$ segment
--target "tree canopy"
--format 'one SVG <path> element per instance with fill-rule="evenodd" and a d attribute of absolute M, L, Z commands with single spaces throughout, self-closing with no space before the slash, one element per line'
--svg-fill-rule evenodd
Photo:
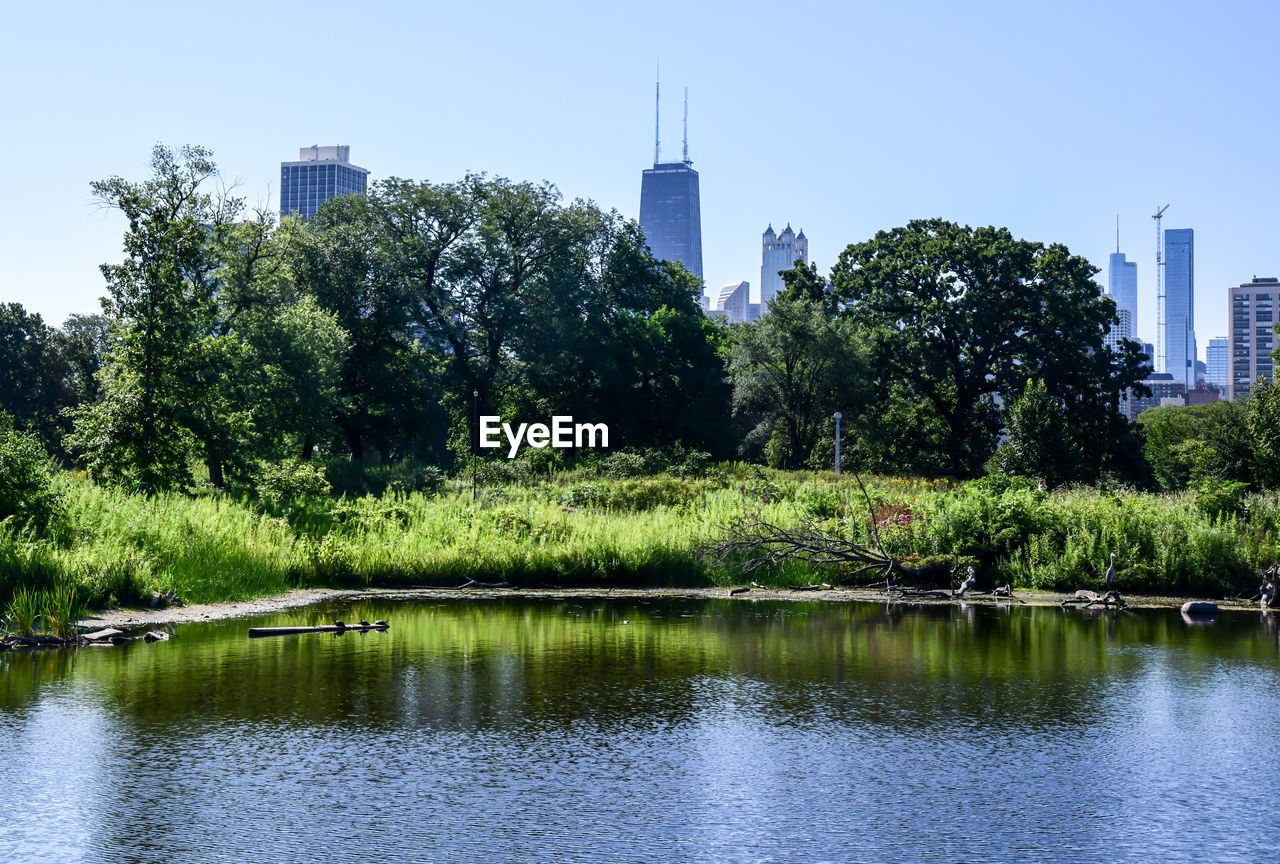
<path fill-rule="evenodd" d="M 1104 448 L 1119 416 L 1115 409 L 1124 390 L 1137 386 L 1145 370 L 1137 343 L 1127 342 L 1117 354 L 1103 344 L 1108 327 L 1118 321 L 1113 301 L 1101 296 L 1092 278 L 1097 269 L 1059 244 L 1046 245 L 1014 238 L 1007 228 L 971 228 L 940 220 L 918 220 L 844 249 L 832 271 L 833 294 L 870 347 L 876 389 L 909 406 L 888 406 L 880 415 L 896 427 L 908 419 L 915 428 L 905 435 L 880 434 L 882 459 L 927 469 L 935 457 L 937 470 L 956 476 L 976 476 L 992 453 L 1003 424 L 1001 408 L 1022 394 L 1029 379 L 1042 380 L 1046 391 L 1062 401 L 1077 440 Z"/>

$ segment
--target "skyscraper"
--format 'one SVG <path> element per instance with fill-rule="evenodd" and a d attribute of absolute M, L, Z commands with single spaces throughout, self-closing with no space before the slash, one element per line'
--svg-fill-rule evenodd
<path fill-rule="evenodd" d="M 349 145 L 300 147 L 298 162 L 281 162 L 281 216 L 295 214 L 309 220 L 325 200 L 345 194 L 365 194 L 369 171 L 349 162 Z"/>
<path fill-rule="evenodd" d="M 699 177 L 688 157 L 687 122 L 687 93 L 686 89 L 685 110 L 685 130 L 681 162 L 661 162 L 657 114 L 655 112 L 655 136 L 654 167 L 643 171 L 639 223 L 651 252 L 659 260 L 678 261 L 701 281 L 703 277 L 700 219 Z"/>
<path fill-rule="evenodd" d="M 1216 385 L 1225 392 L 1228 388 L 1230 364 L 1229 360 L 1230 348 L 1229 339 L 1225 337 L 1210 338 L 1206 351 L 1206 381 Z"/>
<path fill-rule="evenodd" d="M 1187 391 L 1195 387 L 1195 363 L 1197 354 L 1194 327 L 1194 229 L 1169 229 L 1164 231 L 1165 336 L 1164 340 L 1165 370 L 1174 376 L 1174 380 L 1183 382 Z"/>
<path fill-rule="evenodd" d="M 1128 261 L 1124 253 L 1119 252 L 1118 240 L 1116 252 L 1109 255 L 1108 281 L 1108 294 L 1115 302 L 1118 309 L 1129 309 L 1131 318 L 1131 330 L 1129 338 L 1137 338 L 1137 263 Z"/>
<path fill-rule="evenodd" d="M 781 271 L 792 269 L 798 261 L 808 261 L 808 245 L 803 230 L 796 236 L 788 223 L 780 236 L 775 234 L 770 224 L 762 236 L 762 259 L 760 289 L 760 303 L 762 309 L 784 289 L 784 283 L 780 275 Z"/>
<path fill-rule="evenodd" d="M 1269 381 L 1276 381 L 1273 354 L 1276 348 L 1275 331 L 1275 314 L 1276 300 L 1280 298 L 1280 278 L 1254 276 L 1252 281 L 1232 289 L 1230 293 L 1232 322 L 1230 341 L 1230 356 L 1231 370 L 1227 388 L 1228 398 L 1235 399 L 1247 394 L 1259 377 Z"/>

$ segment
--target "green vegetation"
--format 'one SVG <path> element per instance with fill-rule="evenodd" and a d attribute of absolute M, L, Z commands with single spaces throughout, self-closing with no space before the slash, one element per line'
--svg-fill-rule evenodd
<path fill-rule="evenodd" d="M 62 481 L 66 528 L 43 537 L 6 526 L 0 528 L 0 591 L 7 597 L 73 583 L 91 603 L 137 603 L 154 591 L 176 590 L 187 602 L 245 599 L 303 586 L 457 585 L 469 578 L 528 586 L 702 586 L 738 584 L 740 575 L 699 555 L 736 518 L 752 512 L 783 525 L 814 519 L 828 532 L 869 540 L 868 508 L 851 477 L 759 469 L 739 463 L 713 467 L 701 476 L 608 477 L 601 468 L 530 476 L 521 482 L 481 489 L 474 504 L 467 486 L 450 480 L 438 494 L 419 492 L 337 499 L 314 497 L 282 502 L 242 501 L 218 493 L 191 497 L 175 492 L 142 497 L 69 475 Z M 1194 491 L 1165 496 L 1086 489 L 1044 493 L 1025 480 L 995 476 L 963 484 L 881 477 L 868 480 L 880 536 L 889 552 L 912 562 L 954 557 L 975 564 L 983 583 L 1058 590 L 1098 587 L 1109 552 L 1117 553 L 1117 584 L 1122 591 L 1224 595 L 1251 590 L 1256 571 L 1280 559 L 1280 498 L 1238 492 L 1226 502 Z M 815 574 L 800 563 L 755 577 L 779 586 L 820 578 L 838 585 L 848 578 L 835 569 Z M 44 602 L 45 613 L 60 622 L 65 615 Z"/>

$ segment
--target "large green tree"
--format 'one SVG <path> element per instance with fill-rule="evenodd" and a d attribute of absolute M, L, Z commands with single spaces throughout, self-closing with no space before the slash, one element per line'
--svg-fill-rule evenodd
<path fill-rule="evenodd" d="M 918 220 L 844 249 L 830 277 L 836 299 L 849 305 L 845 314 L 871 345 L 876 390 L 910 404 L 884 407 L 883 417 L 916 414 L 927 434 L 914 438 L 889 427 L 880 434 L 885 460 L 898 461 L 897 468 L 927 466 L 935 459 L 945 473 L 963 477 L 978 474 L 993 451 L 1004 421 L 999 405 L 1012 403 L 1032 377 L 1043 381 L 1047 392 L 1063 401 L 1069 421 L 1084 438 L 1115 436 L 1116 405 L 1125 389 L 1137 385 L 1144 370 L 1136 343 L 1126 343 L 1118 354 L 1103 345 L 1107 328 L 1117 321 L 1113 302 L 1101 296 L 1092 277 L 1098 270 L 1060 244 L 1048 245 L 1017 239 L 1005 228 L 971 228 L 940 220 Z"/>
<path fill-rule="evenodd" d="M 729 370 L 733 384 L 734 413 L 748 428 L 744 443 L 748 451 L 763 449 L 770 462 L 782 467 L 798 468 L 808 463 L 836 409 L 850 417 L 846 429 L 853 427 L 864 401 L 863 385 L 869 373 L 849 319 L 831 317 L 824 301 L 784 294 L 773 300 L 766 315 L 753 322 L 735 326 L 732 331 Z"/>
<path fill-rule="evenodd" d="M 192 415 L 204 398 L 202 359 L 208 356 L 199 343 L 213 317 L 215 264 L 210 254 L 210 235 L 226 218 L 202 186 L 216 171 L 210 152 L 202 147 L 185 147 L 177 151 L 158 144 L 151 155 L 152 177 L 139 183 L 115 177 L 91 184 L 94 194 L 103 204 L 121 211 L 127 220 L 122 263 L 101 265 L 109 294 L 103 301 L 104 312 L 115 324 L 115 333 L 102 382 L 102 400 L 79 411 L 71 441 L 95 476 L 113 479 L 146 491 L 187 486 L 191 481 L 190 465 L 198 450 Z"/>

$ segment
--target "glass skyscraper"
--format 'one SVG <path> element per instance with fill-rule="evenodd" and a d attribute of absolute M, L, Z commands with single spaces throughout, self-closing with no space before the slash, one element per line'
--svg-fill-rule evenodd
<path fill-rule="evenodd" d="M 691 161 L 670 163 L 655 163 L 653 168 L 643 170 L 639 222 L 652 255 L 659 260 L 678 261 L 701 281 L 703 276 L 700 216 L 699 175 L 691 166 Z"/>
<path fill-rule="evenodd" d="M 1169 229 L 1164 231 L 1165 337 L 1164 341 L 1165 371 L 1173 375 L 1175 381 L 1184 382 L 1187 391 L 1195 387 L 1195 364 L 1197 356 L 1194 324 L 1194 229 Z"/>
<path fill-rule="evenodd" d="M 281 215 L 298 215 L 309 220 L 324 201 L 340 195 L 366 193 L 369 171 L 349 162 L 349 145 L 300 148 L 298 162 L 281 162 Z"/>
<path fill-rule="evenodd" d="M 1118 309 L 1126 309 L 1130 311 L 1131 330 L 1128 338 L 1137 338 L 1137 264 L 1126 260 L 1126 256 L 1118 250 L 1109 256 L 1108 280 L 1108 294 L 1115 302 Z"/>
<path fill-rule="evenodd" d="M 687 87 L 685 93 L 685 128 L 682 157 L 680 162 L 661 162 L 658 129 L 658 88 L 655 86 L 655 126 L 654 167 L 643 171 L 639 223 L 651 254 L 659 260 L 678 261 L 701 281 L 703 277 L 700 212 L 699 177 L 688 157 L 687 118 Z"/>

